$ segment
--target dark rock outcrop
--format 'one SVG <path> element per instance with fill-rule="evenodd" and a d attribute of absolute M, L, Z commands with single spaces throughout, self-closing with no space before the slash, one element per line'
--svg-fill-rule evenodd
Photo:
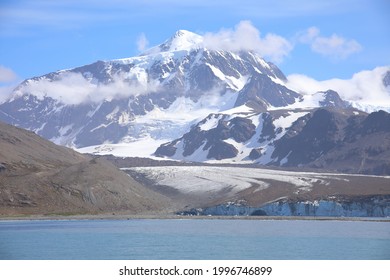
<path fill-rule="evenodd" d="M 224 141 L 225 140 L 230 138 L 239 143 L 249 140 L 255 133 L 256 126 L 248 119 L 237 117 L 229 120 L 229 116 L 225 115 L 211 114 L 192 128 L 188 133 L 184 134 L 182 138 L 173 141 L 162 145 L 156 150 L 155 155 L 160 157 L 171 156 L 176 153 L 178 145 L 183 144 L 183 150 L 182 154 L 177 156 L 190 156 L 203 146 L 202 150 L 207 154 L 207 159 L 218 159 L 216 160 L 231 158 L 237 156 L 238 150 L 232 145 Z M 216 127 L 206 130 L 202 130 L 202 125 L 205 125 L 209 121 L 213 121 L 212 119 L 217 122 Z"/>
<path fill-rule="evenodd" d="M 245 104 L 255 104 L 260 110 L 264 111 L 271 105 L 275 107 L 280 107 L 288 105 L 294 103 L 296 99 L 300 97 L 300 95 L 293 91 L 279 84 L 275 83 L 271 80 L 269 76 L 259 73 L 255 73 L 250 80 L 238 94 L 237 100 L 234 106 L 239 106 Z"/>

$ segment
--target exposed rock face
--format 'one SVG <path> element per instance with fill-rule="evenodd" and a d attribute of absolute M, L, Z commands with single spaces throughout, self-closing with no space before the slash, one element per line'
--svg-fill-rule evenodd
<path fill-rule="evenodd" d="M 265 111 L 270 105 L 277 107 L 285 106 L 294 103 L 296 98 L 300 98 L 300 95 L 293 91 L 286 88 L 286 87 L 279 84 L 273 83 L 270 77 L 264 74 L 256 73 L 251 78 L 244 88 L 239 92 L 235 106 L 243 105 L 248 103 L 257 108 L 261 111 Z"/>
<path fill-rule="evenodd" d="M 336 123 L 335 115 L 324 109 L 319 109 L 313 113 L 312 117 L 308 120 L 303 128 L 298 134 L 291 136 L 288 134 L 275 143 L 275 150 L 272 155 L 272 157 L 281 159 L 288 156 L 288 166 L 296 166 L 300 164 L 306 164 L 315 160 L 335 147 L 342 136 L 340 137 L 341 132 L 339 131 L 340 127 Z"/>
<path fill-rule="evenodd" d="M 263 123 L 261 132 L 260 137 L 258 140 L 259 144 L 260 143 L 267 141 L 270 141 L 276 137 L 276 128 L 274 124 L 273 123 L 274 120 L 271 114 L 262 114 Z"/>
<path fill-rule="evenodd" d="M 384 158 L 389 156 L 390 143 L 382 140 L 390 136 L 390 114 L 383 111 L 375 112 L 368 115 L 362 115 L 346 114 L 342 111 L 333 110 L 319 109 L 307 120 L 301 130 L 292 134 L 286 133 L 280 140 L 275 142 L 275 150 L 272 156 L 280 159 L 285 157 L 289 160 L 284 164 L 287 166 L 299 166 L 306 165 L 312 167 L 329 169 L 344 172 L 377 174 L 378 175 L 388 174 L 389 166 L 389 162 Z M 304 121 L 299 119 L 291 128 L 298 125 L 299 121 Z"/>
<path fill-rule="evenodd" d="M 256 149 L 252 149 L 249 155 L 249 157 L 251 160 L 255 160 L 259 158 L 263 155 L 263 149 L 261 148 L 254 148 Z"/>
<path fill-rule="evenodd" d="M 368 114 L 348 108 L 325 107 L 308 111 L 280 110 L 256 114 L 241 115 L 237 117 L 219 114 L 212 114 L 198 123 L 187 133 L 183 137 L 162 145 L 155 154 L 162 157 L 166 156 L 178 159 L 201 161 L 209 159 L 230 159 L 245 160 L 251 163 L 256 162 L 272 166 L 305 167 L 316 168 L 351 173 L 364 173 L 380 175 L 390 174 L 390 141 L 386 141 L 390 136 L 390 114 L 383 111 Z M 258 122 L 257 126 L 253 123 Z"/>
<path fill-rule="evenodd" d="M 346 108 L 350 107 L 348 103 L 341 99 L 339 95 L 336 91 L 331 90 L 327 90 L 329 91 L 323 92 L 324 96 L 323 100 L 319 102 L 319 106 L 320 105 L 323 107 L 329 107 L 342 108 Z"/>
<path fill-rule="evenodd" d="M 230 138 L 239 143 L 249 140 L 255 133 L 256 126 L 249 120 L 244 118 L 238 117 L 231 119 L 228 115 L 212 114 L 200 122 L 181 138 L 171 142 L 162 145 L 156 150 L 155 155 L 158 156 L 173 156 L 180 146 L 182 150 L 181 156 L 189 156 L 199 149 L 208 153 L 207 154 L 206 159 L 217 159 L 217 160 L 235 157 L 239 151 L 232 145 L 224 141 L 222 141 Z M 210 119 L 213 123 L 213 127 L 207 130 L 204 130 L 207 123 Z"/>
<path fill-rule="evenodd" d="M 356 126 L 352 129 L 350 131 L 350 135 L 356 139 L 359 135 L 362 136 L 373 133 L 379 133 L 383 132 L 386 133 L 390 132 L 390 114 L 384 111 L 379 111 L 377 112 L 373 112 L 372 114 L 368 115 L 360 125 Z M 353 130 L 356 129 L 356 131 Z"/>
<path fill-rule="evenodd" d="M 379 111 L 371 114 L 366 117 L 360 116 L 353 116 L 347 119 L 347 125 L 341 130 L 344 136 L 340 140 L 334 148 L 310 164 L 310 166 L 320 168 L 327 168 L 344 172 L 349 172 L 371 174 L 381 175 L 390 174 L 390 164 L 388 159 L 390 156 L 390 141 L 386 141 L 390 136 L 390 114 L 383 111 Z"/>

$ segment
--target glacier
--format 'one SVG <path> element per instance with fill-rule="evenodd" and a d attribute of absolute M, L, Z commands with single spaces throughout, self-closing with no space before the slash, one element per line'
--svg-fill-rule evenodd
<path fill-rule="evenodd" d="M 311 201 L 301 201 L 297 202 L 287 201 L 281 201 L 275 202 L 259 207 L 254 207 L 233 203 L 228 203 L 205 208 L 204 209 L 200 208 L 179 212 L 177 213 L 180 215 L 189 215 L 234 216 L 296 216 L 319 217 L 390 217 L 390 200 L 388 196 L 387 199 L 379 197 L 374 197 L 361 202 L 357 201 L 345 202 L 327 200 Z"/>
<path fill-rule="evenodd" d="M 159 191 L 169 189 L 176 194 L 176 199 L 185 199 L 184 210 L 177 212 L 181 215 L 246 216 L 256 215 L 279 216 L 320 216 L 343 217 L 390 217 L 390 195 L 384 191 L 384 186 L 389 185 L 390 176 L 355 175 L 349 174 L 304 172 L 233 166 L 153 166 L 151 167 L 139 167 L 121 168 L 135 178 L 152 185 L 154 190 Z"/>

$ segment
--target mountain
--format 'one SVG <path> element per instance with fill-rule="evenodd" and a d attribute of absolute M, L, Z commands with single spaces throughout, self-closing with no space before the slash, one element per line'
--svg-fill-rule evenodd
<path fill-rule="evenodd" d="M 169 157 L 180 160 L 193 161 L 224 162 L 243 162 L 274 166 L 318 168 L 349 173 L 390 174 L 390 141 L 390 114 L 383 111 L 376 112 L 369 114 L 352 109 L 343 109 L 336 107 L 324 107 L 311 110 L 278 110 L 261 113 L 254 113 L 248 109 L 248 113 L 218 114 L 211 114 L 192 127 L 190 131 L 179 138 L 161 145 L 155 152 L 156 156 Z"/>
<path fill-rule="evenodd" d="M 0 122 L 0 215 L 44 214 L 48 215 L 89 214 L 123 212 L 135 214 L 139 213 L 158 212 L 172 204 L 166 197 L 149 190 L 138 183 L 110 163 L 102 159 L 95 159 L 78 153 L 68 148 L 58 146 L 38 136 L 32 132 L 11 126 Z"/>
<path fill-rule="evenodd" d="M 273 83 L 271 79 L 282 82 L 285 78 L 274 65 L 269 65 L 256 54 L 247 51 L 239 54 L 222 51 L 215 51 L 195 47 L 192 42 L 197 35 L 186 31 L 178 31 L 173 37 L 163 44 L 138 57 L 103 62 L 99 61 L 92 64 L 72 69 L 54 72 L 43 76 L 26 80 L 16 88 L 12 97 L 0 106 L 1 119 L 5 122 L 26 128 L 56 143 L 78 148 L 106 143 L 130 142 L 148 135 L 155 139 L 160 137 L 155 134 L 164 133 L 164 129 L 156 128 L 157 124 L 150 126 L 137 122 L 152 112 L 165 111 L 184 102 L 187 106 L 210 111 L 224 106 L 230 108 L 236 99 L 235 93 L 242 89 L 248 78 L 256 74 L 256 83 L 247 90 L 259 85 L 259 80 L 272 85 L 275 91 L 282 91 L 281 95 L 289 95 L 282 104 L 293 103 L 292 93 L 281 85 Z M 173 134 L 179 128 L 178 134 L 184 129 L 168 120 L 165 125 L 171 125 Z M 260 106 L 267 102 L 274 104 L 275 100 L 265 98 L 257 100 Z M 252 95 L 248 97 L 242 96 L 239 103 L 244 103 L 248 100 L 258 98 Z M 208 104 L 211 96 L 216 104 Z"/>
<path fill-rule="evenodd" d="M 302 94 L 291 88 L 286 77 L 277 66 L 264 60 L 255 52 L 244 50 L 235 52 L 217 49 L 205 48 L 204 37 L 181 29 L 163 43 L 135 57 L 106 61 L 100 61 L 84 66 L 54 72 L 26 80 L 18 86 L 8 100 L 0 104 L 0 120 L 32 131 L 57 144 L 68 146 L 83 152 L 121 156 L 163 158 L 190 161 L 231 163 L 236 162 L 281 166 L 303 166 L 333 169 L 336 155 L 339 150 L 346 153 L 355 145 L 361 150 L 354 160 L 359 163 L 359 167 L 352 167 L 347 160 L 338 162 L 336 169 L 350 172 L 387 173 L 389 161 L 381 156 L 389 151 L 380 143 L 386 143 L 387 131 L 378 132 L 366 130 L 363 137 L 371 139 L 370 147 L 359 145 L 359 138 L 353 138 L 348 131 L 363 124 L 369 114 L 363 110 L 366 104 L 354 109 L 360 103 L 343 100 L 338 92 L 327 88 L 322 91 Z M 390 70 L 383 74 L 382 87 L 388 87 Z M 385 153 L 367 153 L 371 146 Z M 387 117 L 381 113 L 379 121 L 385 121 Z"/>

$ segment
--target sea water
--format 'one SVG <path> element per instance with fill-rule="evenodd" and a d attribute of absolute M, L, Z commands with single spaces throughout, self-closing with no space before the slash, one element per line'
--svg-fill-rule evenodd
<path fill-rule="evenodd" d="M 132 220 L 58 220 L 24 221 L 0 221 L 0 259 L 34 260 L 47 259 L 75 259 L 79 260 L 88 259 L 94 260 L 103 259 L 132 259 L 145 260 L 166 259 L 171 260 L 176 259 L 187 260 L 236 259 L 240 260 L 251 259 L 287 260 L 294 259 L 308 260 L 331 259 L 390 259 L 390 223 L 374 221 L 346 221 L 290 220 L 260 220 L 168 219 L 136 219 Z"/>

